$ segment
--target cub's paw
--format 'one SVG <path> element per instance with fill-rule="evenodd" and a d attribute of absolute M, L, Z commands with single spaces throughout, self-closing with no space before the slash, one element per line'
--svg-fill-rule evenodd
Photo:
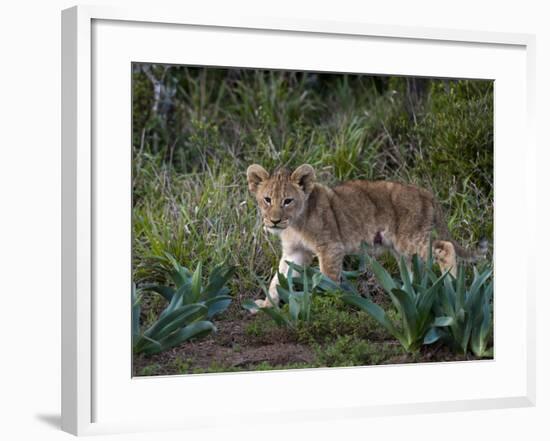
<path fill-rule="evenodd" d="M 256 306 L 255 308 L 248 308 L 248 309 L 252 314 L 256 314 L 260 309 L 261 308 L 268 308 L 273 307 L 273 305 L 270 301 L 270 300 L 266 298 L 267 299 L 259 299 L 254 301 L 254 302 Z"/>

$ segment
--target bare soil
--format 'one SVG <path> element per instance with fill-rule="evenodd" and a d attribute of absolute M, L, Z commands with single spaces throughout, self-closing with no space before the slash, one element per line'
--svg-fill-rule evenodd
<path fill-rule="evenodd" d="M 294 331 L 276 327 L 270 319 L 262 314 L 253 315 L 241 308 L 235 301 L 223 318 L 215 321 L 218 331 L 200 340 L 187 342 L 162 353 L 149 356 L 142 355 L 134 357 L 133 372 L 134 376 L 153 375 L 168 375 L 211 372 L 241 371 L 311 367 L 319 367 L 316 357 L 316 351 L 320 348 L 301 342 Z M 453 353 L 444 346 L 436 345 L 426 346 L 417 354 L 405 353 L 380 360 L 379 364 L 397 364 L 417 362 L 437 362 L 467 360 L 467 356 Z M 399 342 L 382 337 L 374 337 L 384 339 L 379 341 L 398 348 Z"/>

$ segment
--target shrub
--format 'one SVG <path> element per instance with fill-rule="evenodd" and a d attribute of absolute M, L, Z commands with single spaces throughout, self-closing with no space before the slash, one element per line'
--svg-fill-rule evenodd
<path fill-rule="evenodd" d="M 149 355 L 165 351 L 192 338 L 197 338 L 206 335 L 215 330 L 213 323 L 202 319 L 208 314 L 208 309 L 205 305 L 197 304 L 183 304 L 182 292 L 178 291 L 173 295 L 169 304 L 161 313 L 156 321 L 142 333 L 140 325 L 140 315 L 141 311 L 140 298 L 135 287 L 132 291 L 132 330 L 133 352 Z"/>
<path fill-rule="evenodd" d="M 197 338 L 208 334 L 216 329 L 213 323 L 208 320 L 227 309 L 232 300 L 228 289 L 225 285 L 234 272 L 234 268 L 223 265 L 216 266 L 212 271 L 206 284 L 202 284 L 202 265 L 200 261 L 193 273 L 181 265 L 171 255 L 165 254 L 174 268 L 168 273 L 176 287 L 157 285 L 143 286 L 140 290 L 147 290 L 155 292 L 161 295 L 168 301 L 168 305 L 160 314 L 157 320 L 143 332 L 141 332 L 140 321 L 141 305 L 135 287 L 132 292 L 132 319 L 133 349 L 135 353 L 155 354 L 182 343 L 192 338 Z"/>
<path fill-rule="evenodd" d="M 207 309 L 207 318 L 211 318 L 215 315 L 225 311 L 231 303 L 232 299 L 229 295 L 229 288 L 225 285 L 234 273 L 234 268 L 226 266 L 224 264 L 216 266 L 211 272 L 206 285 L 202 285 L 202 264 L 200 261 L 193 274 L 186 268 L 179 264 L 175 258 L 167 253 L 166 255 L 170 262 L 173 268 L 168 274 L 176 286 L 175 288 L 159 285 L 152 285 L 146 286 L 146 289 L 160 293 L 169 303 L 177 293 L 181 294 L 181 301 L 183 305 L 194 304 L 204 305 Z"/>
<path fill-rule="evenodd" d="M 428 337 L 428 341 L 440 339 L 444 341 L 456 351 L 460 351 L 465 354 L 469 348 L 478 357 L 492 357 L 493 350 L 488 348 L 492 325 L 492 308 L 491 301 L 493 293 L 492 269 L 489 265 L 479 272 L 474 266 L 474 275 L 471 284 L 467 286 L 464 266 L 459 265 L 456 279 L 450 275 L 445 278 L 441 293 L 434 303 L 434 310 L 436 314 L 443 314 L 453 319 L 448 327 L 431 329 Z"/>
<path fill-rule="evenodd" d="M 436 278 L 432 270 L 433 260 L 431 254 L 425 263 L 416 254 L 412 260 L 412 276 L 402 257 L 399 263 L 401 280 L 394 280 L 388 272 L 373 258 L 367 256 L 370 266 L 374 273 L 377 280 L 391 298 L 393 304 L 399 315 L 400 321 L 399 325 L 389 318 L 384 309 L 367 298 L 359 296 L 355 293 L 346 293 L 341 297 L 346 303 L 360 308 L 368 313 L 375 319 L 400 342 L 407 351 L 417 351 L 424 342 L 428 332 L 432 329 L 447 326 L 453 321 L 452 317 L 444 316 L 433 317 L 432 307 L 435 299 L 438 295 L 444 280 L 447 276 L 447 272 Z M 436 336 L 431 332 L 430 337 L 432 342 L 436 340 Z"/>

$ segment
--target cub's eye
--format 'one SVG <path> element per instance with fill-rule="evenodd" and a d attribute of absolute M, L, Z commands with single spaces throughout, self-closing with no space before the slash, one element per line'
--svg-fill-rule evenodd
<path fill-rule="evenodd" d="M 287 198 L 286 200 L 285 198 L 283 202 L 284 206 L 286 206 L 293 202 L 293 199 L 291 198 Z"/>
<path fill-rule="evenodd" d="M 271 204 L 271 198 L 267 197 L 264 197 L 264 201 L 268 204 Z"/>

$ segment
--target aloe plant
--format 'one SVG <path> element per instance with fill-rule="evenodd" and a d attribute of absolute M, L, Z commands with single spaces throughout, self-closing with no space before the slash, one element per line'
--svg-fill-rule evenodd
<path fill-rule="evenodd" d="M 154 291 L 160 294 L 169 302 L 177 293 L 181 294 L 183 305 L 194 304 L 200 304 L 207 307 L 207 318 L 211 318 L 227 309 L 233 299 L 229 294 L 229 289 L 226 284 L 235 271 L 234 267 L 230 267 L 223 264 L 216 266 L 210 273 L 207 283 L 203 285 L 202 264 L 200 261 L 192 274 L 188 268 L 184 267 L 170 254 L 166 253 L 166 257 L 170 262 L 173 269 L 168 273 L 176 288 L 172 287 L 159 285 L 152 285 L 145 287 L 149 290 Z"/>
<path fill-rule="evenodd" d="M 202 264 L 200 261 L 193 273 L 183 266 L 170 254 L 166 253 L 166 257 L 172 265 L 169 275 L 175 286 L 153 285 L 142 286 L 140 290 L 153 291 L 163 296 L 168 303 L 155 322 L 145 331 L 141 332 L 139 320 L 141 310 L 140 299 L 134 287 L 132 294 L 132 318 L 133 350 L 137 353 L 154 354 L 168 349 L 192 338 L 197 338 L 208 334 L 216 329 L 210 319 L 227 309 L 232 300 L 226 283 L 234 273 L 234 268 L 223 265 L 218 265 L 212 270 L 206 283 L 203 284 Z"/>
<path fill-rule="evenodd" d="M 474 267 L 473 281 L 467 287 L 465 269 L 461 264 L 458 268 L 456 279 L 450 275 L 444 281 L 442 292 L 434 304 L 434 309 L 437 313 L 452 317 L 452 323 L 446 328 L 432 329 L 429 334 L 435 338 L 440 338 L 447 342 L 453 349 L 458 350 L 465 354 L 470 349 L 477 357 L 492 357 L 492 348 L 488 348 L 492 321 L 491 301 L 493 293 L 492 269 L 488 266 L 479 271 Z"/>
<path fill-rule="evenodd" d="M 287 262 L 289 266 L 286 276 L 278 272 L 279 283 L 277 290 L 279 297 L 289 307 L 280 307 L 276 302 L 271 301 L 274 306 L 267 308 L 260 308 L 261 311 L 271 317 L 279 326 L 283 326 L 291 328 L 296 328 L 300 322 L 306 322 L 310 321 L 311 315 L 311 306 L 313 297 L 321 292 L 340 289 L 339 285 L 314 268 L 301 266 L 291 262 Z M 258 309 L 258 307 L 253 300 L 246 300 L 242 306 L 246 309 L 255 313 Z M 266 286 L 260 279 L 258 281 L 267 298 L 272 299 Z M 296 270 L 297 276 L 292 275 Z"/>
<path fill-rule="evenodd" d="M 141 297 L 137 293 L 137 289 L 133 285 L 132 292 L 132 344 L 134 353 L 144 353 L 148 355 L 159 353 L 193 338 L 199 338 L 212 332 L 216 329 L 213 323 L 204 319 L 208 313 L 208 309 L 206 305 L 196 303 L 184 304 L 183 291 L 179 290 L 173 294 L 169 303 L 152 325 L 142 332 L 140 324 L 141 304 Z"/>
<path fill-rule="evenodd" d="M 359 296 L 355 293 L 344 293 L 341 298 L 347 303 L 366 311 L 400 342 L 407 351 L 417 351 L 423 343 L 427 343 L 426 338 L 431 338 L 433 343 L 439 336 L 430 334 L 431 330 L 452 325 L 453 317 L 445 315 L 434 316 L 432 309 L 433 304 L 448 273 L 448 271 L 437 277 L 432 270 L 433 260 L 431 254 L 425 263 L 416 254 L 412 259 L 412 275 L 403 258 L 399 260 L 400 280 L 394 280 L 390 274 L 374 258 L 367 256 L 368 263 L 378 282 L 390 297 L 400 319 L 399 324 L 391 320 L 384 309 L 367 298 Z"/>

